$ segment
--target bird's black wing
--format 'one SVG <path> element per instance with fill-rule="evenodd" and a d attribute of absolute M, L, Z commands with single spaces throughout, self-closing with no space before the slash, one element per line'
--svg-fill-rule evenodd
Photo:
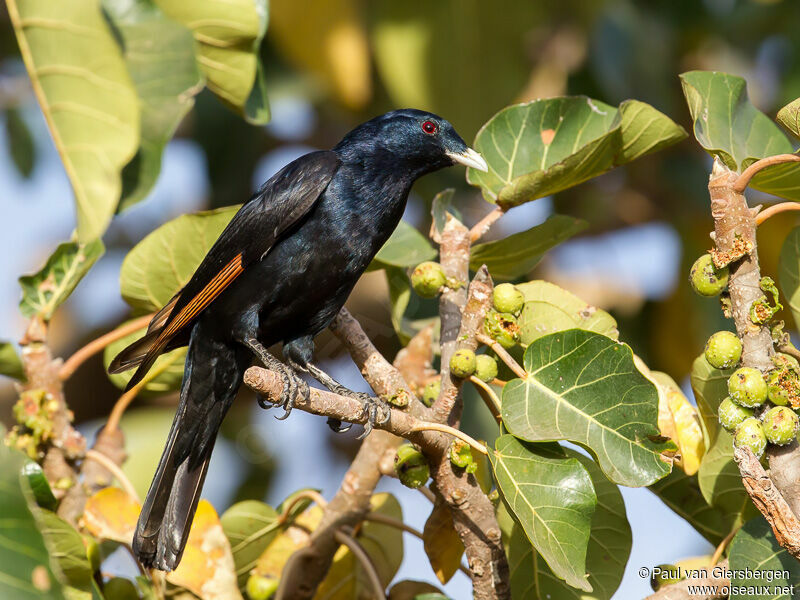
<path fill-rule="evenodd" d="M 307 213 L 327 187 L 340 164 L 339 156 L 331 151 L 318 151 L 302 156 L 285 167 L 263 185 L 261 189 L 238 211 L 209 251 L 187 284 L 153 319 L 145 336 L 122 351 L 111 363 L 108 370 L 113 374 L 139 366 L 128 385 L 128 390 L 141 380 L 157 358 L 176 337 L 186 338 L 189 327 L 208 306 L 225 289 L 251 264 L 261 259 L 287 230 Z"/>

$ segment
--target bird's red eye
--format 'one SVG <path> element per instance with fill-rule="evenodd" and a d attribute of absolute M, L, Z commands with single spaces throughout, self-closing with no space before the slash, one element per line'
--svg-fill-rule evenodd
<path fill-rule="evenodd" d="M 428 120 L 423 122 L 421 126 L 423 131 L 427 134 L 432 135 L 437 132 L 438 126 L 432 121 Z"/>

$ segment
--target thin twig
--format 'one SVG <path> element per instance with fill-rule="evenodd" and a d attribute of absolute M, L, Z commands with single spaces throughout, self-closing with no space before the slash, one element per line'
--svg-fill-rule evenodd
<path fill-rule="evenodd" d="M 429 488 L 425 487 L 419 487 L 421 488 L 417 488 L 420 493 L 428 499 L 431 503 L 435 503 L 435 496 L 434 494 Z"/>
<path fill-rule="evenodd" d="M 759 212 L 756 216 L 755 220 L 757 225 L 760 225 L 768 219 L 776 214 L 788 211 L 795 211 L 800 210 L 800 202 L 783 202 L 771 206 Z"/>
<path fill-rule="evenodd" d="M 520 378 L 526 378 L 527 374 L 525 371 L 507 351 L 496 341 L 484 334 L 478 333 L 476 337 L 477 340 L 493 350 L 498 357 Z"/>
<path fill-rule="evenodd" d="M 725 550 L 732 540 L 735 534 L 736 534 L 740 528 L 736 527 L 722 540 L 716 548 L 714 553 L 712 556 L 709 564 L 713 567 L 718 563 L 723 554 Z"/>
<path fill-rule="evenodd" d="M 327 506 L 327 501 L 319 493 L 314 490 L 303 490 L 295 495 L 283 510 L 277 521 L 280 525 L 285 524 L 292 510 L 300 501 L 308 499 L 311 500 L 323 509 Z"/>
<path fill-rule="evenodd" d="M 147 384 L 169 368 L 173 364 L 169 361 L 165 361 L 162 365 L 151 369 L 144 378 L 132 388 L 121 395 L 112 409 L 105 427 L 110 431 L 117 429 L 120 421 L 124 413 L 129 406 Z"/>
<path fill-rule="evenodd" d="M 488 450 L 486 446 L 463 432 L 457 429 L 444 424 L 431 422 L 422 422 L 412 427 L 411 431 L 417 432 L 426 431 L 436 431 L 449 434 L 460 439 L 482 454 L 488 455 Z"/>
<path fill-rule="evenodd" d="M 116 463 L 103 454 L 93 449 L 86 450 L 85 458 L 93 460 L 99 463 L 114 475 L 114 476 L 122 486 L 127 494 L 139 503 L 141 502 L 134 487 L 124 473 Z"/>
<path fill-rule="evenodd" d="M 469 235 L 471 243 L 478 241 L 489 230 L 491 226 L 505 214 L 505 210 L 498 206 L 478 221 L 469 231 Z"/>
<path fill-rule="evenodd" d="M 492 415 L 498 422 L 502 420 L 501 413 L 501 404 L 499 399 L 492 388 L 482 380 L 472 374 L 469 379 L 471 383 L 477 387 L 480 395 Z"/>
<path fill-rule="evenodd" d="M 78 350 L 73 354 L 64 362 L 59 371 L 59 377 L 62 381 L 68 379 L 77 369 L 82 363 L 95 354 L 105 349 L 105 347 L 114 342 L 147 326 L 155 314 L 150 314 L 145 316 L 138 318 L 107 333 L 93 340 Z"/>
<path fill-rule="evenodd" d="M 790 344 L 781 344 L 776 347 L 777 351 L 791 356 L 799 360 L 800 360 L 800 351 L 794 345 Z"/>
<path fill-rule="evenodd" d="M 334 535 L 337 542 L 346 546 L 353 554 L 361 564 L 368 577 L 373 588 L 376 600 L 386 600 L 385 592 L 376 570 L 368 555 L 354 538 L 341 531 L 336 531 Z"/>
<path fill-rule="evenodd" d="M 396 528 L 409 533 L 422 540 L 424 540 L 423 533 L 401 521 L 379 513 L 370 512 L 365 516 L 365 520 L 367 520 L 383 524 Z M 458 570 L 469 577 L 470 573 L 463 565 L 459 564 Z"/>
<path fill-rule="evenodd" d="M 774 165 L 792 162 L 800 162 L 800 155 L 792 154 L 779 154 L 761 159 L 753 163 L 742 172 L 735 181 L 732 188 L 734 192 L 743 193 L 749 184 L 751 180 L 757 173 L 763 169 Z"/>

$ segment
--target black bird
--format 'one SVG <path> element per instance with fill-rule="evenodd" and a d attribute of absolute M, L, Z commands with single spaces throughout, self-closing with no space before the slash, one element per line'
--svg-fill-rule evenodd
<path fill-rule="evenodd" d="M 308 394 L 308 386 L 297 374 L 304 371 L 336 393 L 359 397 L 373 422 L 376 417 L 374 398 L 348 390 L 320 369 L 313 361 L 313 340 L 336 316 L 358 279 L 400 221 L 412 185 L 420 176 L 459 163 L 486 171 L 486 163 L 478 153 L 468 147 L 449 122 L 436 115 L 412 109 L 392 111 L 364 123 L 347 134 L 333 150 L 312 152 L 293 161 L 265 183 L 235 215 L 184 288 L 152 320 L 145 336 L 122 351 L 108 367 L 113 374 L 138 366 L 128 389 L 142 379 L 160 353 L 189 344 L 178 407 L 165 448 L 143 506 L 133 541 L 133 551 L 144 566 L 173 571 L 181 559 L 219 427 L 240 385 L 243 373 L 255 356 L 267 367 L 281 373 L 286 388 L 283 403 L 287 416 L 297 393 Z M 265 348 L 282 341 L 286 366 L 268 353 Z"/>

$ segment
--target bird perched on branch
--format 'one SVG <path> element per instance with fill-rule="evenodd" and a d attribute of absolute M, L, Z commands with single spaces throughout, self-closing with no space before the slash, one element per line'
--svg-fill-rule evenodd
<path fill-rule="evenodd" d="M 386 113 L 355 128 L 332 150 L 312 152 L 292 162 L 267 181 L 235 215 L 188 282 L 153 318 L 144 337 L 123 350 L 108 367 L 111 374 L 138 367 L 127 388 L 139 383 L 161 353 L 189 344 L 179 405 L 157 470 L 141 511 L 133 541 L 133 551 L 144 566 L 173 571 L 182 556 L 219 427 L 241 383 L 243 373 L 254 358 L 283 377 L 285 419 L 297 394 L 308 394 L 308 386 L 297 373 L 308 373 L 333 392 L 360 399 L 372 425 L 377 418 L 378 400 L 343 387 L 313 362 L 313 339 L 331 323 L 359 278 L 400 221 L 411 186 L 421 176 L 457 163 L 486 171 L 486 163 L 478 153 L 468 147 L 449 122 L 431 113 L 408 109 Z M 267 347 L 282 341 L 285 365 L 267 352 Z"/>

